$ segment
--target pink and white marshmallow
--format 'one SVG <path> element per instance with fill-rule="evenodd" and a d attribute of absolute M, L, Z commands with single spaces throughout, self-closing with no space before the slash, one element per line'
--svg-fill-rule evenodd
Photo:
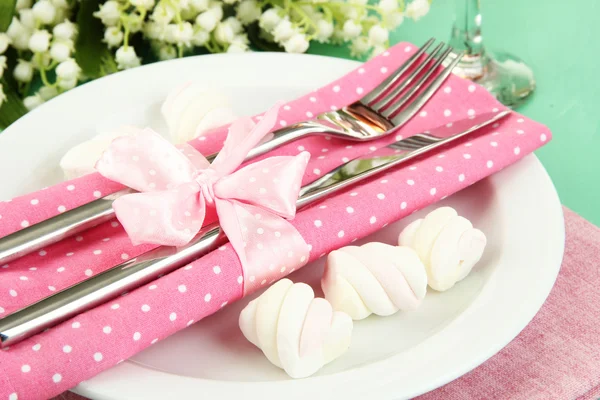
<path fill-rule="evenodd" d="M 328 256 L 321 284 L 326 299 L 331 303 L 335 310 L 345 312 L 355 320 L 361 320 L 373 313 L 382 316 L 389 316 L 401 310 L 408 311 L 417 309 L 425 296 L 427 287 L 427 275 L 424 267 L 416 252 L 409 247 L 399 247 L 377 242 L 371 242 L 359 247 L 355 246 L 347 246 L 331 252 Z"/>
<path fill-rule="evenodd" d="M 419 256 L 425 266 L 430 287 L 438 291 L 444 291 L 449 289 L 468 275 L 476 263 L 481 259 L 487 242 L 485 234 L 481 231 L 474 228 L 470 221 L 460 215 L 452 207 L 441 207 L 427 214 L 424 218 L 416 220 L 406 227 L 399 236 L 399 245 L 412 247 Z"/>

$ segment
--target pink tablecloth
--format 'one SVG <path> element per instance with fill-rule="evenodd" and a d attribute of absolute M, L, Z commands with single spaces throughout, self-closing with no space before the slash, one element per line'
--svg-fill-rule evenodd
<path fill-rule="evenodd" d="M 591 400 L 600 398 L 600 229 L 571 211 L 565 208 L 566 240 L 565 254 L 562 267 L 556 283 L 547 301 L 529 325 L 505 348 L 479 367 L 460 378 L 436 390 L 419 397 L 414 400 L 475 400 L 486 399 L 537 400 L 568 399 Z M 84 400 L 81 396 L 67 392 L 52 400 Z"/>

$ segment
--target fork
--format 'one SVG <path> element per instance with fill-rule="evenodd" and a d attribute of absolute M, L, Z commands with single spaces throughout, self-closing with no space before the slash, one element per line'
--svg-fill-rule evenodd
<path fill-rule="evenodd" d="M 438 68 L 454 50 L 449 46 L 444 50 L 444 42 L 436 46 L 432 52 L 421 61 L 421 57 L 434 42 L 432 37 L 422 47 L 380 84 L 357 101 L 338 110 L 321 113 L 311 120 L 291 125 L 274 131 L 271 139 L 253 148 L 246 157 L 246 161 L 257 157 L 283 145 L 309 135 L 326 135 L 353 141 L 368 141 L 378 139 L 394 132 L 414 116 L 431 97 L 442 84 L 462 57 L 462 54 L 453 55 L 455 58 L 436 75 Z M 132 193 L 132 189 L 125 189 L 93 201 L 8 235 L 0 239 L 0 264 L 6 263 L 32 252 L 93 227 L 113 218 L 115 213 L 112 207 L 113 201 L 125 194 Z M 205 158 L 211 162 L 217 157 L 216 153 Z M 412 66 L 415 69 L 408 73 Z"/>

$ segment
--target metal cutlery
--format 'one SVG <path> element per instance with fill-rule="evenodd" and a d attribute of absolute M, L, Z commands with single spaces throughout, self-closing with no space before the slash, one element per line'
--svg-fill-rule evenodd
<path fill-rule="evenodd" d="M 162 275 L 173 271 L 201 257 L 227 241 L 216 223 L 206 227 L 187 245 L 181 248 L 159 247 L 43 299 L 33 304 L 0 319 L 0 347 L 5 347 L 19 342 L 82 312 L 151 281 Z M 508 115 L 510 110 L 496 113 L 488 113 L 455 122 L 449 127 L 445 125 L 428 132 L 412 136 L 401 140 L 350 161 L 332 170 L 317 180 L 301 188 L 297 204 L 298 209 L 306 206 L 347 187 L 467 135 Z"/>
<path fill-rule="evenodd" d="M 433 37 L 402 65 L 380 84 L 358 101 L 339 110 L 326 112 L 316 116 L 313 120 L 296 124 L 274 131 L 272 139 L 257 146 L 248 154 L 246 161 L 255 158 L 285 144 L 309 135 L 328 135 L 343 139 L 358 141 L 374 140 L 390 134 L 406 123 L 431 97 L 449 75 L 462 55 L 451 54 L 453 49 L 441 43 L 421 61 L 424 52 L 434 43 Z M 132 189 L 125 189 L 88 203 L 8 235 L 0 239 L 0 264 L 6 263 L 32 252 L 93 227 L 114 217 L 113 201 L 124 194 L 131 193 Z M 437 74 L 438 66 L 451 57 L 456 57 Z M 206 157 L 211 163 L 217 153 Z"/>

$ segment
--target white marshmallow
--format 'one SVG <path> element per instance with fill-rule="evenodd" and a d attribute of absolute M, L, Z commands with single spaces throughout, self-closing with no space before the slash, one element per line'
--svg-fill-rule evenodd
<path fill-rule="evenodd" d="M 70 149 L 61 159 L 60 164 L 66 179 L 72 179 L 95 172 L 95 164 L 114 139 L 123 136 L 128 136 L 140 131 L 140 129 L 132 126 L 123 126 L 117 129 L 101 133 L 89 140 L 81 143 Z"/>
<path fill-rule="evenodd" d="M 450 207 L 441 207 L 431 212 L 423 219 L 415 220 L 402 231 L 399 237 L 399 245 L 412 247 L 417 251 L 427 271 L 429 286 L 438 291 L 444 291 L 450 289 L 457 282 L 465 278 L 482 256 L 486 243 L 486 238 L 483 232 L 473 227 L 470 221 L 458 215 L 456 211 Z"/>
<path fill-rule="evenodd" d="M 239 325 L 242 332 L 247 339 L 261 350 L 271 363 L 284 370 L 291 378 L 303 378 L 314 374 L 326 364 L 341 356 L 349 348 L 353 325 L 351 317 L 341 312 L 335 311 L 325 299 L 315 297 L 311 287 L 303 283 L 293 283 L 288 279 L 282 279 L 274 284 L 260 296 L 248 304 L 242 311 L 239 318 Z"/>
<path fill-rule="evenodd" d="M 227 97 L 218 90 L 212 89 L 198 83 L 189 82 L 170 92 L 161 108 L 161 112 L 167 124 L 171 141 L 176 144 L 180 144 L 196 138 L 208 130 L 231 123 L 235 118 Z"/>

